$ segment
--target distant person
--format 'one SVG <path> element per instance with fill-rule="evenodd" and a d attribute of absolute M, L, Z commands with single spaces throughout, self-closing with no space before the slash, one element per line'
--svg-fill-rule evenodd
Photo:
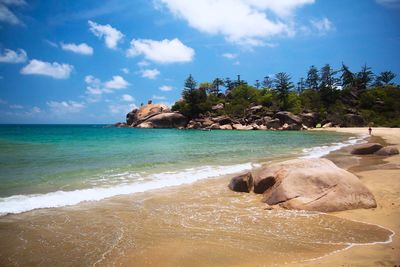
<path fill-rule="evenodd" d="M 371 135 L 372 131 L 372 128 L 370 126 L 368 130 L 369 131 L 369 135 Z"/>

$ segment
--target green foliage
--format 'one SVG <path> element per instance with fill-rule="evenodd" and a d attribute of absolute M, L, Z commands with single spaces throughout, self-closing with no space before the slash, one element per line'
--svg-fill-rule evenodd
<path fill-rule="evenodd" d="M 377 126 L 400 127 L 400 87 L 391 83 L 396 75 L 390 71 L 384 71 L 374 79 L 374 75 L 370 68 L 364 65 L 359 72 L 352 72 L 344 63 L 340 71 L 334 71 L 327 63 L 319 72 L 315 66 L 311 66 L 307 75 L 307 79 L 301 79 L 296 90 L 292 90 L 294 87 L 290 77 L 287 73 L 281 72 L 276 74 L 273 80 L 267 76 L 261 83 L 257 80 L 256 86 L 251 86 L 239 78 L 232 80 L 228 77 L 224 80 L 217 78 L 210 82 L 203 82 L 198 86 L 192 75 L 188 76 L 184 83 L 184 88 L 182 92 L 182 98 L 173 105 L 172 110 L 180 112 L 190 118 L 196 118 L 202 114 L 215 116 L 225 114 L 235 118 L 242 118 L 249 114 L 249 108 L 255 105 L 262 105 L 261 113 L 268 111 L 286 110 L 296 114 L 303 112 L 316 112 L 320 122 L 325 119 L 339 122 L 343 122 L 346 114 L 351 113 L 357 113 L 362 115 L 366 122 L 373 123 Z M 211 109 L 218 104 L 225 104 L 223 109 Z M 342 84 L 342 89 L 337 85 Z"/>
<path fill-rule="evenodd" d="M 287 110 L 288 106 L 288 99 L 289 91 L 294 87 L 291 81 L 291 78 L 287 73 L 281 72 L 275 75 L 274 83 L 277 96 L 280 102 L 280 106 L 281 106 L 283 110 Z"/>

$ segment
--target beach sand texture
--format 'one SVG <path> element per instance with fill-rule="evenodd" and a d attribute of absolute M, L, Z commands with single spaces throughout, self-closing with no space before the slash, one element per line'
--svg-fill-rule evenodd
<path fill-rule="evenodd" d="M 332 215 L 351 220 L 360 221 L 373 224 L 377 224 L 390 229 L 395 232 L 392 243 L 382 244 L 354 246 L 349 249 L 309 262 L 297 263 L 291 266 L 396 266 L 400 266 L 400 164 L 400 155 L 396 155 L 389 157 L 382 157 L 383 161 L 374 166 L 368 165 L 377 158 L 376 156 L 368 156 L 360 157 L 360 166 L 351 171 L 356 174 L 375 196 L 377 203 L 377 208 L 365 210 L 364 209 L 354 210 L 332 213 Z M 372 128 L 372 136 L 380 137 L 389 144 L 395 145 L 400 149 L 400 128 Z M 322 130 L 360 134 L 364 134 L 368 132 L 368 128 L 330 128 Z M 363 165 L 363 157 L 367 163 Z"/>

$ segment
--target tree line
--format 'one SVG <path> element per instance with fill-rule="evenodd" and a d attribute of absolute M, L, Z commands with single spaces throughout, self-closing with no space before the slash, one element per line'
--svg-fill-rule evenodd
<path fill-rule="evenodd" d="M 366 121 L 384 126 L 400 126 L 400 87 L 392 82 L 397 75 L 390 70 L 375 74 L 366 64 L 357 72 L 352 71 L 344 63 L 339 70 L 334 70 L 328 63 L 320 69 L 313 65 L 308 70 L 305 77 L 299 79 L 297 83 L 293 82 L 291 76 L 285 72 L 280 72 L 272 76 L 266 76 L 262 79 L 256 81 L 251 85 L 238 75 L 236 79 L 226 78 L 216 78 L 210 82 L 197 83 L 192 75 L 188 76 L 184 83 L 182 98 L 173 105 L 172 109 L 180 112 L 190 118 L 194 118 L 204 115 L 228 115 L 235 118 L 243 117 L 250 106 L 261 105 L 265 111 L 289 111 L 297 114 L 303 112 L 316 112 L 321 120 L 334 117 L 338 120 L 346 114 L 350 113 L 362 115 Z M 217 104 L 222 104 L 223 108 L 213 109 Z"/>

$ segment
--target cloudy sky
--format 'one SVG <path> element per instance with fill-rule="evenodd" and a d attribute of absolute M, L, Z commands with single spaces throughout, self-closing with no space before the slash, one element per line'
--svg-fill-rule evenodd
<path fill-rule="evenodd" d="M 250 83 L 281 71 L 289 72 L 295 82 L 304 75 L 311 64 L 320 67 L 327 63 L 338 69 L 343 61 L 355 72 L 366 63 L 377 73 L 386 70 L 392 70 L 400 76 L 400 0 L 191 0 L 111 0 L 107 1 L 89 0 L 76 1 L 64 0 L 0 0 L 0 123 L 110 123 L 124 120 L 126 112 L 148 100 L 170 104 L 179 99 L 184 79 L 191 73 L 198 82 L 227 77 L 234 78 L 238 74 Z"/>

